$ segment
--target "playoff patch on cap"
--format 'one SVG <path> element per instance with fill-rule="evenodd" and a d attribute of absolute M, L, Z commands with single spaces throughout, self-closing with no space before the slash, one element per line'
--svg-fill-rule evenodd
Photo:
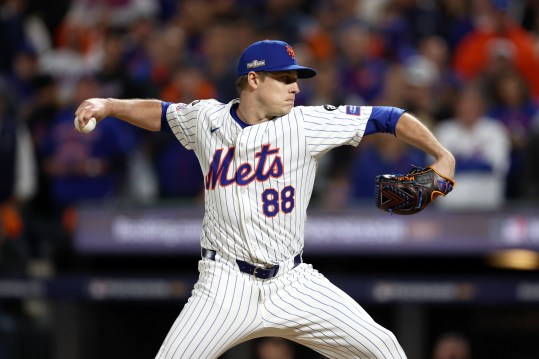
<path fill-rule="evenodd" d="M 298 65 L 296 59 L 294 51 L 290 45 L 282 41 L 276 40 L 262 40 L 254 43 L 246 48 L 240 57 L 238 64 L 237 71 L 238 77 L 246 74 L 252 71 L 256 72 L 261 71 L 274 72 L 279 71 L 296 70 L 298 74 L 298 78 L 308 78 L 316 76 L 316 71 L 311 68 Z"/>

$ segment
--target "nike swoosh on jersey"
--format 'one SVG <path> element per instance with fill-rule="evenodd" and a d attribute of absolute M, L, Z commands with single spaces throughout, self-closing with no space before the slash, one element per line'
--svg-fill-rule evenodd
<path fill-rule="evenodd" d="M 211 127 L 210 132 L 213 133 L 221 127 L 217 127 L 216 128 L 212 128 Z"/>

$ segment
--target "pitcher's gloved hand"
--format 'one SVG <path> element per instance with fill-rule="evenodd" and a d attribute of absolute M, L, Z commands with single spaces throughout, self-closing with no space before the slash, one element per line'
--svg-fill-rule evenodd
<path fill-rule="evenodd" d="M 387 174 L 376 176 L 376 204 L 378 208 L 391 213 L 403 215 L 414 214 L 422 210 L 440 195 L 444 196 L 450 192 L 455 185 L 454 181 L 439 174 L 430 167 L 425 168 L 414 166 L 410 172 L 402 175 L 396 174 Z"/>

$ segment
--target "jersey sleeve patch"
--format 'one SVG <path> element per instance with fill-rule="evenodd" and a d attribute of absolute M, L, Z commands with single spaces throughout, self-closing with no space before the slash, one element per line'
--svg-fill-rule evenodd
<path fill-rule="evenodd" d="M 359 116 L 360 116 L 361 113 L 360 106 L 356 106 L 348 105 L 346 107 L 346 114 L 350 115 Z"/>
<path fill-rule="evenodd" d="M 337 109 L 337 107 L 333 105 L 327 104 L 326 104 L 322 107 L 326 110 L 329 111 L 333 111 Z"/>

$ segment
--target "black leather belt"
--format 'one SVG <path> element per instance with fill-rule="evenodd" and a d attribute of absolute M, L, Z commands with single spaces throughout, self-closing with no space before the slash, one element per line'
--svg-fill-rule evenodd
<path fill-rule="evenodd" d="M 236 261 L 241 272 L 246 273 L 252 275 L 257 278 L 262 279 L 267 279 L 272 278 L 276 276 L 279 270 L 279 265 L 274 265 L 270 267 L 265 267 L 259 266 L 237 259 Z M 207 258 L 211 260 L 215 260 L 216 251 L 208 249 L 202 248 L 201 250 L 201 254 L 203 258 Z M 302 263 L 302 257 L 300 253 L 293 258 L 294 263 L 293 268 L 297 266 Z"/>

